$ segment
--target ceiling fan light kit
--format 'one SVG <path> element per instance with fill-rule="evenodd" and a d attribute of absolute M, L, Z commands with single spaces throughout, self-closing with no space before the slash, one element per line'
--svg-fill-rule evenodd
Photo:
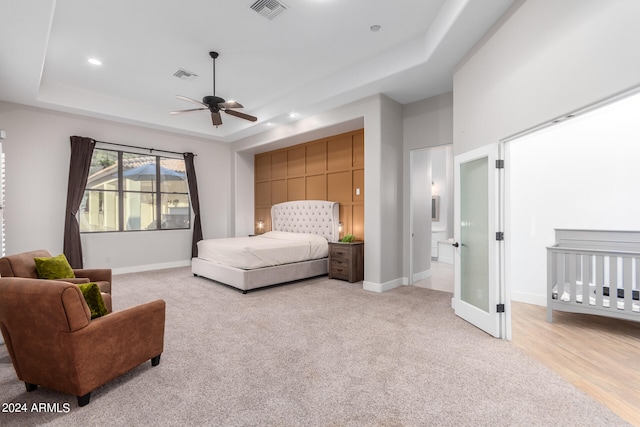
<path fill-rule="evenodd" d="M 222 124 L 222 118 L 219 111 L 223 111 L 228 114 L 242 119 L 254 122 L 257 121 L 257 117 L 234 110 L 234 109 L 243 108 L 243 105 L 234 101 L 226 101 L 223 98 L 216 96 L 215 71 L 215 61 L 219 54 L 214 51 L 208 53 L 212 59 L 213 67 L 213 95 L 203 97 L 202 102 L 198 101 L 194 99 L 179 95 L 175 96 L 179 99 L 197 104 L 201 106 L 200 108 L 195 108 L 170 112 L 170 114 L 177 114 L 195 111 L 210 110 L 211 116 L 212 124 L 217 127 Z"/>

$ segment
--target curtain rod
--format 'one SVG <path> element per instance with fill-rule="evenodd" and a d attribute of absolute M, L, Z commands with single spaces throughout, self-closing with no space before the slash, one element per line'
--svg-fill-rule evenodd
<path fill-rule="evenodd" d="M 156 152 L 160 152 L 173 154 L 180 155 L 184 156 L 185 152 L 178 152 L 158 149 L 129 145 L 117 143 L 107 142 L 105 141 L 93 140 L 97 143 L 124 147 L 140 149 L 141 150 L 149 151 L 151 153 L 150 154 L 155 151 Z M 198 156 L 195 153 L 194 156 Z"/>

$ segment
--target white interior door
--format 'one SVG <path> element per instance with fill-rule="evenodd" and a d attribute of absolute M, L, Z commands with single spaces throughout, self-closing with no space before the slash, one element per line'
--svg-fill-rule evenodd
<path fill-rule="evenodd" d="M 492 144 L 455 157 L 455 228 L 454 232 L 455 260 L 455 283 L 454 300 L 455 314 L 495 337 L 503 337 L 504 332 L 502 311 L 499 282 L 499 248 L 500 242 L 497 238 L 499 219 L 499 182 L 496 161 L 498 157 L 498 144 Z"/>

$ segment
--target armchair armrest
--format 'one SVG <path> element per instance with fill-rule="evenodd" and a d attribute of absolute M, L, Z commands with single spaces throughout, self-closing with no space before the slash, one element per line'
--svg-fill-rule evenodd
<path fill-rule="evenodd" d="M 75 278 L 71 278 L 51 279 L 45 279 L 47 280 L 51 280 L 63 282 L 66 282 L 74 284 L 85 284 L 91 282 L 91 280 L 87 277 L 82 277 L 76 276 Z"/>
<path fill-rule="evenodd" d="M 76 277 L 89 278 L 91 282 L 97 282 L 101 281 L 112 282 L 112 269 L 73 269 L 74 273 Z"/>
<path fill-rule="evenodd" d="M 165 301 L 157 300 L 120 311 L 92 320 L 88 326 L 74 332 L 61 334 L 61 338 L 64 344 L 73 354 L 72 358 L 75 362 L 75 374 L 77 378 L 78 389 L 71 392 L 79 396 L 85 394 L 152 358 L 160 355 L 163 351 L 165 316 Z"/>

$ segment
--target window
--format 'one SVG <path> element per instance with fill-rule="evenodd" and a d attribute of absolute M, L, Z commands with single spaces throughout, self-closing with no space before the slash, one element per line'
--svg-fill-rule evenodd
<path fill-rule="evenodd" d="M 99 232 L 174 229 L 189 229 L 191 213 L 184 159 L 169 158 L 96 148 L 93 153 L 87 185 L 79 213 L 80 228 L 81 232 Z"/>

